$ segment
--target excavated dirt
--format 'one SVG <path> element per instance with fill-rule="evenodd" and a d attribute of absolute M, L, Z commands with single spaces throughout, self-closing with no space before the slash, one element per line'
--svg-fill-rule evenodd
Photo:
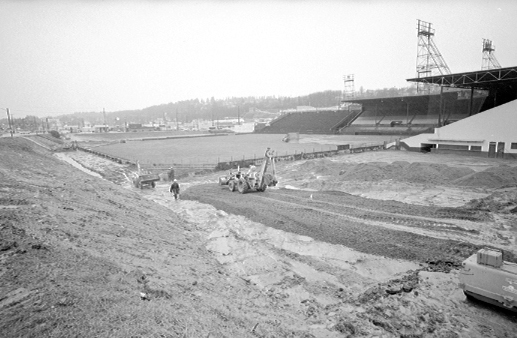
<path fill-rule="evenodd" d="M 21 143 L 15 153 L 1 148 L 4 160 L 0 166 L 2 226 L 3 234 L 10 234 L 0 244 L 0 275 L 9 276 L 8 282 L 0 288 L 0 314 L 19 311 L 34 311 L 44 319 L 51 301 L 27 281 L 22 286 L 9 271 L 21 248 L 32 255 L 59 252 L 59 247 L 105 259 L 121 271 L 116 274 L 123 280 L 135 275 L 140 282 L 134 288 L 151 296 L 150 307 L 181 301 L 183 313 L 201 315 L 188 334 L 170 334 L 181 337 L 513 337 L 517 329 L 516 315 L 480 303 L 467 301 L 458 286 L 458 269 L 462 261 L 482 247 L 489 246 L 503 250 L 505 260 L 516 262 L 517 204 L 517 164 L 500 160 L 388 151 L 343 155 L 339 157 L 278 164 L 279 185 L 262 192 L 239 194 L 217 184 L 220 173 L 180 178 L 182 197 L 176 202 L 168 192 L 168 182 L 160 182 L 155 189 L 136 190 L 126 179 L 132 169 L 79 151 L 57 154 L 67 165 L 47 159 L 51 155 L 33 151 L 29 143 Z M 144 325 L 136 319 L 96 336 L 129 336 L 126 325 Z M 215 321 L 217 329 L 206 330 L 206 321 Z M 84 167 L 90 171 L 88 178 L 75 172 Z M 64 303 L 69 297 L 58 297 L 54 304 Z M 74 186 L 82 186 L 81 192 L 74 193 Z M 46 300 L 37 303 L 35 295 Z"/>

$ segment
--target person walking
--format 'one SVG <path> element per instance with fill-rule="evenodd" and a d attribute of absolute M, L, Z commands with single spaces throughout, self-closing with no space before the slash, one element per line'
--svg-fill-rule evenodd
<path fill-rule="evenodd" d="M 180 187 L 178 181 L 177 183 L 177 179 L 174 179 L 170 187 L 169 191 L 174 194 L 175 201 L 176 200 L 177 200 L 179 196 L 180 192 Z"/>

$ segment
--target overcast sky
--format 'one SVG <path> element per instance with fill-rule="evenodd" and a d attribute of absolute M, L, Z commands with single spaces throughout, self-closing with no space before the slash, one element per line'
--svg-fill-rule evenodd
<path fill-rule="evenodd" d="M 495 55 L 503 67 L 517 66 L 517 0 L 490 0 L 362 1 L 358 0 L 332 1 L 128 1 L 52 1 L 40 0 L 28 1 L 0 0 L 0 107 L 7 108 L 18 118 L 28 115 L 47 116 L 66 114 L 78 111 L 113 111 L 142 108 L 181 100 L 249 96 L 298 96 L 326 90 L 342 90 L 344 74 L 355 74 L 355 88 L 371 89 L 407 86 L 406 78 L 416 77 L 417 35 L 417 18 L 432 23 L 437 32 L 433 39 L 452 72 L 476 71 L 481 68 L 483 38 L 491 39 L 496 47 Z"/>

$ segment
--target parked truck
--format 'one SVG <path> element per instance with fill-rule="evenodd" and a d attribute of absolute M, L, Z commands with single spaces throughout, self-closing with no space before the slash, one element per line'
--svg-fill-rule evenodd
<path fill-rule="evenodd" d="M 140 164 L 137 160 L 137 172 L 133 173 L 131 178 L 133 185 L 137 188 L 142 189 L 145 187 L 149 187 L 153 188 L 156 186 L 156 182 L 160 180 L 160 179 L 159 175 L 151 173 L 151 172 L 142 168 Z"/>

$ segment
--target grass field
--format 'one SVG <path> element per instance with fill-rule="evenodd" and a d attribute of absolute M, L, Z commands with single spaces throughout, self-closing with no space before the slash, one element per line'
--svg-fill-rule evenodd
<path fill-rule="evenodd" d="M 97 147 L 96 150 L 133 161 L 138 160 L 142 163 L 208 163 L 212 164 L 245 159 L 262 158 L 267 146 L 276 151 L 276 155 L 290 155 L 302 152 L 307 153 L 318 151 L 335 150 L 339 144 L 351 144 L 356 146 L 375 143 L 381 144 L 385 141 L 389 141 L 393 138 L 389 136 L 360 136 L 338 135 L 301 135 L 298 143 L 288 143 L 281 141 L 284 135 L 274 134 L 244 134 L 238 135 L 231 134 L 219 136 L 138 141 L 130 141 Z"/>
<path fill-rule="evenodd" d="M 120 132 L 98 133 L 87 133 L 73 134 L 84 140 L 95 141 L 113 141 L 125 139 L 138 139 L 154 137 L 157 138 L 163 137 L 178 136 L 185 136 L 192 135 L 209 134 L 209 131 L 184 131 L 169 130 L 165 131 L 152 131 L 130 132 Z"/>

